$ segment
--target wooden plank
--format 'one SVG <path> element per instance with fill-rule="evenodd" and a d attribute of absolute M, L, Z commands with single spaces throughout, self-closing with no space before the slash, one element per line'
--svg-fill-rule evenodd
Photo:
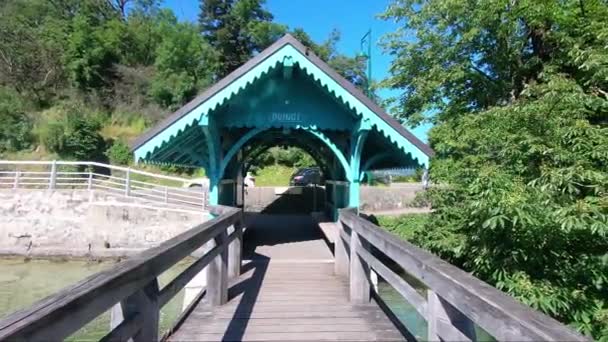
<path fill-rule="evenodd" d="M 547 316 L 524 305 L 507 295 L 430 253 L 411 244 L 359 217 L 351 211 L 343 209 L 340 213 L 340 219 L 374 246 L 396 262 L 405 270 L 418 279 L 486 331 L 499 340 L 517 340 L 588 341 L 588 338 Z"/>
<path fill-rule="evenodd" d="M 180 340 L 207 341 L 238 341 L 242 340 L 251 341 L 302 341 L 303 337 L 301 333 L 250 333 L 242 334 L 238 333 L 232 334 L 214 334 L 197 333 L 190 335 L 186 335 L 180 336 Z M 341 332 L 316 332 L 307 333 L 305 340 L 312 341 L 399 341 L 403 340 L 401 336 L 396 334 L 389 334 L 378 336 L 380 334 L 373 332 Z"/>
<path fill-rule="evenodd" d="M 229 329 L 240 329 L 245 330 L 249 333 L 275 333 L 279 332 L 298 333 L 323 332 L 333 332 L 337 331 L 346 332 L 370 332 L 370 328 L 364 321 L 360 324 L 349 324 L 337 326 L 332 324 L 324 324 L 322 320 L 316 320 L 308 324 L 303 324 L 291 325 L 287 324 L 259 325 L 242 320 L 242 323 L 236 325 L 233 320 L 217 324 L 202 324 L 196 329 L 189 330 L 201 333 L 224 333 Z M 374 325 L 374 331 L 387 330 L 392 330 L 395 328 L 390 324 L 383 324 L 381 325 Z"/>
<path fill-rule="evenodd" d="M 347 312 L 339 311 L 331 311 L 329 310 L 325 312 L 321 311 L 317 312 L 301 312 L 290 314 L 290 318 L 354 318 L 363 316 L 377 318 L 385 317 L 384 313 L 377 311 L 371 311 L 367 313 L 360 311 L 351 311 Z M 223 312 L 213 312 L 213 319 L 224 319 L 247 318 L 257 319 L 280 318 L 285 318 L 286 314 L 279 312 L 233 312 L 235 313 L 227 312 Z M 207 316 L 207 314 L 194 311 L 190 315 L 191 319 L 203 318 Z"/>

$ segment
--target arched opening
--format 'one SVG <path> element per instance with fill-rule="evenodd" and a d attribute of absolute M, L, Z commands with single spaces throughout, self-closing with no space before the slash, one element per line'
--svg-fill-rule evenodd
<path fill-rule="evenodd" d="M 328 135 L 312 129 L 302 128 L 295 129 L 281 128 L 264 129 L 239 129 L 241 132 L 231 132 L 241 137 L 232 144 L 221 163 L 223 171 L 221 175 L 223 180 L 233 179 L 234 183 L 225 181 L 220 192 L 224 195 L 220 197 L 221 202 L 239 205 L 249 210 L 271 214 L 307 214 L 326 211 L 325 180 L 346 179 L 349 166 L 343 153 Z M 254 170 L 258 177 L 260 170 L 269 165 L 264 159 L 269 157 L 269 151 L 292 154 L 293 161 L 272 161 L 292 169 L 283 185 L 279 183 L 269 184 L 265 182 L 256 184 L 255 188 L 246 185 L 245 178 Z M 225 195 L 234 192 L 234 197 Z M 294 175 L 297 171 L 303 175 Z M 309 162 L 301 163 L 303 159 Z M 299 182 L 298 177 L 304 178 Z"/>

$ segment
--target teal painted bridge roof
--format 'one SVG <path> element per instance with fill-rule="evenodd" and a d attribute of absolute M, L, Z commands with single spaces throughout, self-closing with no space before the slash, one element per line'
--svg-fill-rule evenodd
<path fill-rule="evenodd" d="M 433 154 L 432 149 L 417 138 L 358 89 L 331 68 L 291 35 L 286 35 L 278 41 L 208 89 L 136 140 L 132 146 L 137 161 L 192 165 L 208 167 L 210 138 L 203 132 L 213 121 L 214 130 L 222 130 L 231 134 L 216 133 L 229 140 L 239 140 L 244 133 L 254 138 L 253 129 L 258 133 L 264 130 L 308 130 L 321 139 L 325 139 L 332 143 L 332 133 L 353 131 L 353 127 L 369 129 L 370 133 L 361 163 L 372 158 L 380 160 L 379 155 L 389 153 L 383 165 L 390 166 L 399 166 L 408 161 L 414 161 L 419 165 L 428 165 L 428 160 Z M 346 150 L 337 143 L 333 150 Z M 250 133 L 243 129 L 251 128 Z"/>

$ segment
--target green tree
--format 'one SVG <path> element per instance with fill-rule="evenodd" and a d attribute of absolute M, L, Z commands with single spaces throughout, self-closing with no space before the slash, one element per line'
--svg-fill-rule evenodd
<path fill-rule="evenodd" d="M 42 104 L 52 96 L 57 87 L 61 85 L 64 78 L 61 60 L 62 52 L 62 45 L 56 43 L 64 38 L 65 24 L 55 7 L 46 2 L 30 0 L 26 1 L 9 0 L 0 2 L 0 84 L 13 88 L 24 97 L 30 97 Z"/>
<path fill-rule="evenodd" d="M 296 28 L 290 33 L 297 39 L 312 50 L 317 56 L 327 63 L 342 76 L 363 91 L 366 91 L 368 82 L 366 72 L 366 68 L 367 58 L 359 56 L 352 57 L 339 53 L 336 44 L 340 41 L 341 35 L 338 30 L 333 30 L 325 41 L 319 44 L 314 42 L 308 34 L 302 28 Z"/>
<path fill-rule="evenodd" d="M 41 122 L 40 136 L 42 144 L 51 152 L 56 153 L 59 157 L 69 159 L 83 161 L 102 161 L 105 159 L 104 152 L 106 149 L 106 144 L 100 133 L 101 125 L 101 120 L 95 115 L 87 113 L 83 113 L 83 108 L 79 105 L 68 104 L 57 109 L 60 117 L 48 118 L 48 122 Z"/>
<path fill-rule="evenodd" d="M 597 339 L 608 340 L 608 161 L 608 51 L 608 6 L 601 0 L 543 1 L 542 7 L 534 0 L 515 1 L 497 0 L 467 2 L 444 0 L 404 0 L 391 5 L 384 16 L 399 21 L 404 28 L 387 38 L 386 47 L 396 58 L 391 68 L 391 77 L 382 84 L 402 91 L 394 109 L 397 115 L 415 124 L 429 118 L 437 125 L 431 132 L 430 140 L 437 154 L 431 164 L 431 179 L 443 185 L 432 190 L 430 196 L 435 210 L 426 229 L 415 237 L 415 241 L 527 303 Z"/>
<path fill-rule="evenodd" d="M 0 87 L 0 152 L 9 151 L 17 151 L 29 147 L 32 141 L 32 136 L 31 132 L 32 126 L 32 121 L 28 116 L 25 111 L 24 105 L 19 96 L 19 95 L 9 89 Z"/>
<path fill-rule="evenodd" d="M 167 19 L 162 24 L 160 28 L 163 37 L 155 52 L 155 65 L 157 72 L 152 84 L 151 93 L 158 103 L 166 107 L 175 107 L 183 104 L 192 97 L 203 87 L 209 85 L 219 67 L 218 62 L 218 55 L 199 33 L 195 25 L 188 23 L 178 23 L 176 18 L 168 12 L 164 14 Z"/>
<path fill-rule="evenodd" d="M 199 26 L 203 35 L 214 49 L 219 52 L 220 60 L 219 76 L 223 77 L 250 59 L 255 52 L 261 51 L 285 32 L 285 27 L 272 22 L 273 18 L 272 14 L 264 9 L 265 0 L 200 0 Z"/>
<path fill-rule="evenodd" d="M 104 153 L 108 158 L 111 164 L 116 165 L 129 165 L 133 158 L 133 156 L 128 145 L 124 141 L 120 140 L 116 140 Z"/>

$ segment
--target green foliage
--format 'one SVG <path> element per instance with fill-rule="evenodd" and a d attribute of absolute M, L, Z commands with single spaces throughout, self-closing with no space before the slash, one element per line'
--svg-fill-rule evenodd
<path fill-rule="evenodd" d="M 198 32 L 197 26 L 189 23 L 178 23 L 174 17 L 161 23 L 162 40 L 156 50 L 155 66 L 158 71 L 152 83 L 151 94 L 156 101 L 163 106 L 171 108 L 181 105 L 194 96 L 198 90 L 210 84 L 218 68 L 218 55 Z"/>
<path fill-rule="evenodd" d="M 297 147 L 289 147 L 285 148 L 279 147 L 272 147 L 263 153 L 255 160 L 253 164 L 256 168 L 269 166 L 272 165 L 282 165 L 291 168 L 297 168 L 314 166 L 317 164 L 312 157 L 305 151 Z"/>
<path fill-rule="evenodd" d="M 418 238 L 423 235 L 430 218 L 430 214 L 406 214 L 408 215 L 394 216 L 377 216 L 378 225 L 389 231 L 397 235 L 403 239 L 413 243 L 419 243 Z"/>
<path fill-rule="evenodd" d="M 33 126 L 31 120 L 25 112 L 24 106 L 18 95 L 9 89 L 0 88 L 0 152 L 10 152 L 28 148 L 32 141 L 31 130 Z"/>
<path fill-rule="evenodd" d="M 51 152 L 56 153 L 59 157 L 69 159 L 84 161 L 102 161 L 105 159 L 103 153 L 106 148 L 104 139 L 100 134 L 101 124 L 100 120 L 92 114 L 83 113 L 79 106 L 68 105 L 58 111 L 61 116 L 57 118 L 53 118 L 47 122 L 42 122 L 39 132 L 41 143 Z"/>
<path fill-rule="evenodd" d="M 255 181 L 256 186 L 288 186 L 291 175 L 297 170 L 295 168 L 282 165 L 272 165 L 266 166 L 256 170 L 255 175 L 256 178 Z"/>
<path fill-rule="evenodd" d="M 391 69 L 392 77 L 383 84 L 402 90 L 396 109 L 397 114 L 418 123 L 432 111 L 436 126 L 431 132 L 430 140 L 437 154 L 431 164 L 431 179 L 440 185 L 430 189 L 430 198 L 435 210 L 424 230 L 414 236 L 414 241 L 532 306 L 599 340 L 608 340 L 608 188 L 608 76 L 608 6 L 602 1 L 545 1 L 541 7 L 533 0 L 515 2 L 499 0 L 466 2 L 445 0 L 407 1 L 394 2 L 386 13 L 386 17 L 400 20 L 405 30 L 387 38 L 387 48 L 398 57 Z M 417 40 L 403 40 L 404 35 L 415 33 Z"/>
<path fill-rule="evenodd" d="M 111 164 L 116 165 L 128 165 L 132 162 L 133 158 L 132 154 L 129 147 L 125 142 L 121 140 L 117 140 L 103 153 L 107 156 Z"/>
<path fill-rule="evenodd" d="M 264 9 L 265 0 L 201 0 L 199 20 L 200 30 L 211 46 L 219 53 L 220 63 L 219 76 L 223 77 L 244 63 L 253 56 L 253 54 L 262 50 L 279 38 L 286 30 L 285 26 L 272 22 L 273 17 L 271 13 Z"/>

